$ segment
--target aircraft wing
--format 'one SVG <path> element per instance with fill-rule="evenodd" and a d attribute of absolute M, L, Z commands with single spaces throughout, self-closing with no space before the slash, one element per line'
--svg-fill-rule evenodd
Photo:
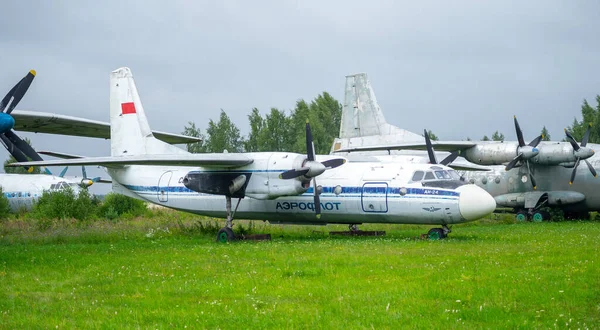
<path fill-rule="evenodd" d="M 394 144 L 352 147 L 341 148 L 333 151 L 334 152 L 344 152 L 377 151 L 400 150 L 426 150 L 427 147 L 424 141 L 422 142 L 410 142 Z M 432 145 L 436 151 L 452 151 L 468 149 L 476 145 L 476 143 L 471 141 L 432 141 Z"/>
<path fill-rule="evenodd" d="M 451 163 L 447 165 L 447 166 L 460 171 L 491 171 L 491 168 L 487 167 L 488 166 L 483 166 L 470 163 Z"/>
<path fill-rule="evenodd" d="M 74 166 L 95 165 L 109 167 L 120 167 L 128 165 L 153 165 L 176 166 L 188 166 L 195 167 L 199 166 L 210 167 L 240 167 L 252 163 L 253 159 L 248 157 L 243 154 L 229 153 L 209 153 L 205 154 L 179 154 L 145 155 L 123 156 L 95 157 L 88 157 L 56 160 L 13 163 L 9 166 Z"/>
<path fill-rule="evenodd" d="M 11 114 L 15 121 L 14 129 L 18 131 L 76 136 L 85 137 L 110 139 L 110 123 L 70 116 L 33 111 L 19 110 L 14 110 Z M 158 139 L 170 144 L 178 144 L 193 143 L 201 141 L 201 139 L 178 134 L 167 133 L 158 131 L 153 131 L 154 136 Z"/>
<path fill-rule="evenodd" d="M 49 151 L 38 151 L 39 154 L 47 155 L 53 157 L 65 159 L 71 159 L 86 158 L 83 156 L 77 155 L 64 153 Z"/>

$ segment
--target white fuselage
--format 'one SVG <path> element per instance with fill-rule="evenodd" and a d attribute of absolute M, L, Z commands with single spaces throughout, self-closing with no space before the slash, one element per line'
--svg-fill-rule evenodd
<path fill-rule="evenodd" d="M 283 180 L 278 178 L 279 174 L 290 169 L 295 154 L 281 153 L 257 153 L 248 155 L 255 160 L 252 164 L 234 169 L 147 166 L 133 165 L 121 169 L 107 168 L 113 180 L 115 191 L 135 196 L 153 203 L 179 210 L 209 216 L 225 218 L 226 196 L 201 193 L 187 189 L 182 181 L 189 172 L 229 173 L 249 175 L 246 197 L 242 199 L 235 214 L 238 219 L 268 220 L 275 223 L 298 223 L 315 224 L 338 223 L 398 223 L 421 224 L 449 224 L 475 220 L 471 210 L 479 208 L 478 218 L 490 213 L 496 205 L 490 195 L 474 185 L 461 186 L 457 189 L 425 187 L 419 182 L 411 182 L 415 170 L 427 171 L 438 165 L 420 164 L 348 163 L 335 169 L 328 170 L 317 178 L 317 184 L 323 188 L 320 197 L 322 214 L 319 220 L 315 217 L 312 186 L 297 195 L 277 196 L 277 192 L 298 183 L 297 179 Z M 332 156 L 318 156 L 318 160 L 323 160 Z"/>
<path fill-rule="evenodd" d="M 44 174 L 0 174 L 0 184 L 4 196 L 8 198 L 11 208 L 14 212 L 21 209 L 31 209 L 33 205 L 42 195 L 44 191 L 51 191 L 65 188 L 68 186 L 72 188 L 77 195 L 79 188 L 79 182 L 56 176 Z"/>

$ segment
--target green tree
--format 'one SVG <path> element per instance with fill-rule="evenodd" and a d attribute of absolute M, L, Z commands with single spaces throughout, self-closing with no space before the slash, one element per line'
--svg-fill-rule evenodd
<path fill-rule="evenodd" d="M 551 139 L 551 137 L 549 133 L 548 132 L 547 128 L 544 125 L 543 128 L 541 132 L 542 137 L 542 141 L 550 141 Z"/>
<path fill-rule="evenodd" d="M 492 135 L 491 139 L 494 141 L 499 141 L 503 142 L 504 140 L 504 136 L 503 134 L 498 132 L 499 131 L 495 131 Z"/>
<path fill-rule="evenodd" d="M 250 125 L 250 131 L 244 145 L 247 152 L 255 152 L 262 151 L 262 147 L 260 139 L 261 132 L 263 131 L 264 125 L 264 120 L 260 114 L 258 108 L 253 108 L 251 113 L 248 117 Z"/>
<path fill-rule="evenodd" d="M 568 127 L 568 130 L 573 136 L 577 141 L 581 141 L 586 130 L 588 129 L 589 125 L 592 125 L 588 142 L 593 143 L 600 143 L 600 95 L 596 95 L 596 107 L 592 107 L 585 98 L 581 107 L 582 120 L 578 121 L 575 117 L 572 125 Z"/>
<path fill-rule="evenodd" d="M 328 154 L 334 139 L 338 136 L 342 110 L 342 105 L 326 91 L 319 95 L 309 104 L 302 100 L 297 101 L 296 106 L 290 117 L 291 118 L 290 131 L 290 135 L 294 137 L 292 151 L 302 153 L 306 152 L 305 128 L 306 124 L 306 120 L 309 120 L 315 148 L 316 154 Z"/>
<path fill-rule="evenodd" d="M 202 153 L 206 152 L 205 139 L 206 139 L 204 135 L 199 128 L 197 128 L 194 122 L 189 121 L 188 124 L 184 128 L 183 135 L 200 138 L 201 140 L 200 142 L 190 143 L 186 145 L 188 152 L 195 153 Z"/>
<path fill-rule="evenodd" d="M 229 152 L 243 152 L 244 142 L 240 135 L 240 131 L 223 110 L 221 110 L 219 121 L 215 123 L 211 118 L 207 130 L 207 136 L 205 144 L 207 152 L 211 152 L 220 153 L 226 150 Z"/>
<path fill-rule="evenodd" d="M 7 165 L 14 163 L 18 162 L 17 161 L 14 157 L 15 156 L 10 155 L 8 159 L 4 161 L 4 169 L 5 173 L 18 174 L 38 174 L 42 173 L 40 167 L 30 167 L 30 168 L 29 172 L 26 168 L 22 167 L 10 167 Z M 27 138 L 22 139 L 31 146 L 31 141 Z"/>
<path fill-rule="evenodd" d="M 490 141 L 489 137 L 487 135 L 484 135 L 483 139 L 482 137 L 482 141 Z"/>
<path fill-rule="evenodd" d="M 284 112 L 275 108 L 271 108 L 271 112 L 267 114 L 264 122 L 264 126 L 259 136 L 260 146 L 260 151 L 289 151 L 290 146 L 291 146 L 289 133 L 290 123 L 290 118 L 288 118 Z"/>

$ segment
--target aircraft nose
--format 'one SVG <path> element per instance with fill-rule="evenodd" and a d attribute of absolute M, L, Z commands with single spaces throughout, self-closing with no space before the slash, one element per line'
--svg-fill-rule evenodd
<path fill-rule="evenodd" d="M 496 207 L 495 199 L 487 192 L 481 188 L 473 184 L 467 184 L 457 188 L 456 191 L 460 193 L 459 202 L 459 210 L 463 219 L 467 221 L 473 221 L 481 218 L 493 212 Z"/>

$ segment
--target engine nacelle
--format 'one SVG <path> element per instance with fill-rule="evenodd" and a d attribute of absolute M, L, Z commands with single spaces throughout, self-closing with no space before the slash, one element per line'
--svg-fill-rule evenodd
<path fill-rule="evenodd" d="M 283 171 L 291 169 L 298 169 L 302 167 L 306 159 L 305 155 L 290 153 L 272 153 L 268 159 L 266 164 L 262 163 L 263 169 L 265 166 L 268 170 L 255 177 L 246 191 L 247 196 L 257 199 L 275 199 L 284 196 L 293 196 L 302 194 L 308 190 L 310 184 L 310 180 L 302 176 L 294 179 L 282 179 L 278 177 Z M 254 165 L 261 166 L 255 160 Z"/>
<path fill-rule="evenodd" d="M 464 151 L 461 155 L 470 162 L 482 165 L 500 165 L 509 162 L 518 155 L 518 143 L 490 142 L 490 143 L 478 144 Z"/>
<path fill-rule="evenodd" d="M 278 177 L 285 170 L 296 168 L 301 168 L 307 156 L 293 153 L 278 153 L 262 153 L 250 154 L 254 161 L 252 164 L 239 169 L 224 170 L 220 171 L 212 170 L 189 171 L 183 179 L 183 184 L 189 189 L 197 192 L 216 195 L 222 195 L 237 198 L 249 197 L 257 199 L 273 199 L 283 196 L 292 196 L 301 194 L 308 191 L 310 181 L 304 177 L 285 180 Z"/>

